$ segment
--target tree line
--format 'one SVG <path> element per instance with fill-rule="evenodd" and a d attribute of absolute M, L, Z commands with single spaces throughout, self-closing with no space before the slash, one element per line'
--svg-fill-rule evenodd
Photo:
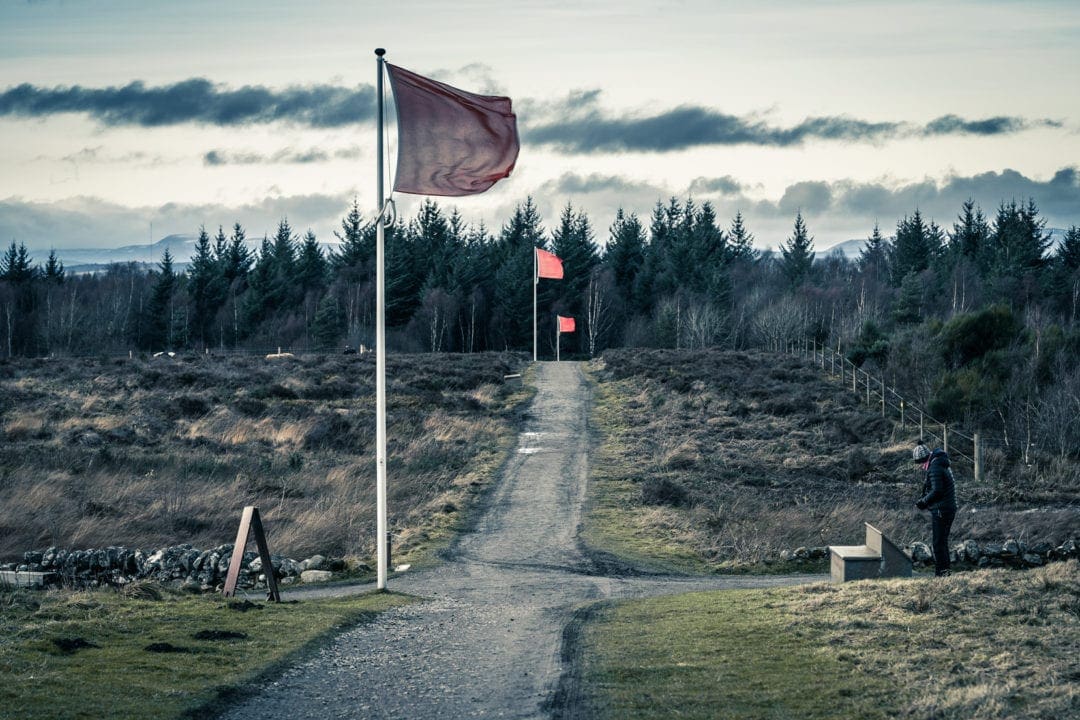
<path fill-rule="evenodd" d="M 971 199 L 963 204 L 950 228 L 944 228 L 915 209 L 888 233 L 875 225 L 855 260 L 835 253 L 818 257 L 808 223 L 799 212 L 778 252 L 759 252 L 743 215 L 721 221 L 711 203 L 677 198 L 657 203 L 646 218 L 620 208 L 601 243 L 590 216 L 568 202 L 549 231 L 532 198 L 524 200 L 497 232 L 426 199 L 411 219 L 396 218 L 386 226 L 386 315 L 389 349 L 414 352 L 466 352 L 529 349 L 532 339 L 533 248 L 544 248 L 564 260 L 565 278 L 539 282 L 541 355 L 553 356 L 555 315 L 577 318 L 578 332 L 562 339 L 563 352 L 592 356 L 612 346 L 747 347 L 772 337 L 808 338 L 840 348 L 856 362 L 890 374 L 891 382 L 945 415 L 1005 425 L 1020 417 L 1031 426 L 1031 411 L 1046 389 L 1075 381 L 1080 301 L 1080 231 L 1074 224 L 1054 250 L 1035 200 L 1002 202 L 989 217 Z M 311 230 L 301 237 L 284 218 L 253 252 L 239 223 L 211 234 L 203 227 L 186 271 L 178 272 L 168 251 L 149 273 L 134 264 L 117 264 L 94 274 L 70 275 L 54 255 L 36 266 L 24 246 L 13 241 L 0 261 L 0 317 L 4 355 L 86 354 L 143 351 L 289 349 L 326 351 L 372 344 L 375 306 L 375 222 L 363 216 L 355 199 L 335 232 L 337 249 L 327 252 Z"/>

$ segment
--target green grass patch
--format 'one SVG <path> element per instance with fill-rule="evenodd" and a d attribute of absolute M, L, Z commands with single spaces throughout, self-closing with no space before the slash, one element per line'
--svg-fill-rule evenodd
<path fill-rule="evenodd" d="M 699 593 L 601 605 L 584 625 L 579 640 L 581 699 L 586 716 L 600 718 L 884 718 L 888 717 L 963 718 L 1055 718 L 1080 716 L 1080 697 L 1076 692 L 1076 652 L 1080 644 L 1080 563 L 1070 561 L 1027 572 L 1001 570 L 964 573 L 950 578 L 810 585 L 785 589 Z"/>
<path fill-rule="evenodd" d="M 411 601 L 407 596 L 389 593 L 372 593 L 353 597 L 280 603 L 247 603 L 218 597 L 181 595 L 153 588 L 146 599 L 131 598 L 110 590 L 87 592 L 35 592 L 0 589 L 0 718 L 174 718 L 194 714 L 246 684 L 271 675 L 314 649 L 340 629 L 373 619 L 380 612 Z"/>

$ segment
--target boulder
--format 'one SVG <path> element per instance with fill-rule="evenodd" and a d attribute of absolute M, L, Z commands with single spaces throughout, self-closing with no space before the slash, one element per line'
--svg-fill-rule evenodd
<path fill-rule="evenodd" d="M 300 575 L 301 581 L 305 583 L 317 583 L 329 581 L 332 577 L 333 573 L 325 570 L 305 570 Z"/>
<path fill-rule="evenodd" d="M 911 555 L 913 562 L 917 563 L 928 564 L 932 563 L 933 559 L 933 555 L 929 546 L 925 543 L 917 541 L 912 543 L 911 548 Z"/>
<path fill-rule="evenodd" d="M 1010 538 L 1003 542 L 1001 556 L 1006 559 L 1017 558 L 1024 554 L 1025 549 L 1022 543 L 1015 539 Z"/>
<path fill-rule="evenodd" d="M 302 570 L 321 570 L 326 569 L 327 559 L 322 555 L 316 554 L 305 560 L 300 563 L 302 566 Z"/>
<path fill-rule="evenodd" d="M 1045 561 L 1041 555 L 1031 552 L 1022 554 L 1022 559 L 1025 564 L 1032 567 L 1036 567 L 1044 565 Z"/>
<path fill-rule="evenodd" d="M 962 543 L 957 553 L 959 558 L 963 561 L 973 564 L 977 564 L 981 556 L 981 552 L 978 544 L 975 540 L 968 539 Z"/>

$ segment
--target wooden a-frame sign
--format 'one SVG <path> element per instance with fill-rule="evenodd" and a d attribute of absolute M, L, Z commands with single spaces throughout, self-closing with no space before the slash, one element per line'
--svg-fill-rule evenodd
<path fill-rule="evenodd" d="M 232 554 L 229 568 L 223 591 L 223 595 L 227 597 L 234 596 L 245 549 L 247 544 L 250 532 L 254 533 L 257 546 L 268 588 L 267 599 L 274 602 L 280 602 L 280 596 L 262 523 L 260 517 L 258 508 L 254 506 L 245 506 Z"/>

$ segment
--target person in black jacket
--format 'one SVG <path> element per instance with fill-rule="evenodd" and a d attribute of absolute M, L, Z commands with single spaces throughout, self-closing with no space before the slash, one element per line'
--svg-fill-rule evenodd
<path fill-rule="evenodd" d="M 950 574 L 949 535 L 957 510 L 955 491 L 955 481 L 947 453 L 940 449 L 929 450 L 925 445 L 918 445 L 913 451 L 913 458 L 916 463 L 920 463 L 925 471 L 925 476 L 922 495 L 915 505 L 921 510 L 929 510 L 931 514 L 933 551 L 935 562 L 935 576 L 945 576 Z"/>

